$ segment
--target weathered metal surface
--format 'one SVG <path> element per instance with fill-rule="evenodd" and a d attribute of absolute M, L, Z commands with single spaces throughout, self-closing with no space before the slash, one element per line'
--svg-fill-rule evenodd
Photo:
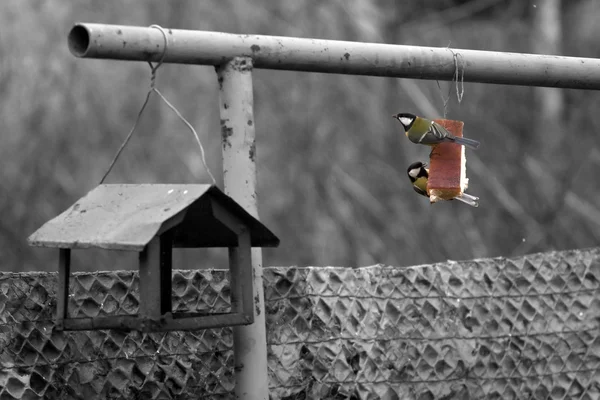
<path fill-rule="evenodd" d="M 262 224 L 231 199 L 214 186 L 192 184 L 104 184 L 95 188 L 64 212 L 44 225 L 29 237 L 29 244 L 38 246 L 78 249 L 93 247 L 115 250 L 141 251 L 154 236 L 179 224 L 175 232 L 174 247 L 226 247 L 237 244 L 237 236 L 213 216 L 210 205 L 212 199 L 220 204 L 249 227 L 253 246 L 261 247 L 278 246 L 279 239 Z"/>
<path fill-rule="evenodd" d="M 166 29 L 169 47 L 165 55 L 164 38 L 160 30 L 154 28 L 86 23 L 75 24 L 69 35 L 68 42 L 71 52 L 77 57 L 145 61 L 160 61 L 164 54 L 164 62 L 203 65 L 221 65 L 236 57 L 247 57 L 252 59 L 254 68 L 345 74 L 452 81 L 458 71 L 466 82 L 471 82 L 600 90 L 600 59 L 457 49 L 327 40 L 276 36 L 231 34 L 218 32 Z"/>
<path fill-rule="evenodd" d="M 250 214 L 258 219 L 258 211 L 256 191 L 256 161 L 255 128 L 253 106 L 252 60 L 248 58 L 235 58 L 217 68 L 217 76 L 219 88 L 224 185 L 225 193 L 233 198 Z M 244 300 L 244 309 L 254 314 L 254 323 L 246 326 L 233 327 L 235 374 L 236 381 L 235 390 L 236 399 L 269 400 L 264 296 L 263 289 L 262 256 L 261 249 L 254 249 L 249 253 L 241 249 L 230 249 L 230 257 L 234 257 L 239 262 L 251 261 L 252 271 L 246 271 L 238 266 L 231 266 L 243 273 L 248 281 L 232 282 L 241 287 L 247 296 L 247 289 L 252 289 L 251 297 L 253 301 L 251 310 L 246 309 L 250 304 Z M 248 287 L 244 286 L 246 282 L 253 282 Z"/>
<path fill-rule="evenodd" d="M 502 258 L 444 263 L 405 268 L 378 266 L 357 269 L 312 267 L 308 268 L 280 267 L 264 269 L 267 324 L 269 388 L 272 399 L 533 399 L 600 399 L 600 248 L 577 251 L 552 252 L 508 259 Z M 125 398 L 172 399 L 192 398 L 231 399 L 234 392 L 232 329 L 144 334 L 139 332 L 101 331 L 56 332 L 53 321 L 56 301 L 57 275 L 44 273 L 0 273 L 0 399 L 87 399 Z M 103 316 L 137 313 L 139 282 L 134 271 L 90 274 L 74 274 L 69 301 L 70 316 Z M 173 277 L 174 310 L 228 311 L 229 292 L 225 271 L 175 271 Z"/>

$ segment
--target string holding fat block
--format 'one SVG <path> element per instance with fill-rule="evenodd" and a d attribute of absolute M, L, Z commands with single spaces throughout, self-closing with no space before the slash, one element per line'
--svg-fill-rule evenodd
<path fill-rule="evenodd" d="M 478 198 L 464 193 L 468 187 L 468 179 L 466 175 L 466 158 L 464 146 L 449 142 L 444 142 L 435 146 L 431 152 L 429 166 L 429 176 L 427 186 L 427 192 L 430 198 L 430 202 L 433 203 L 443 200 L 451 200 L 455 199 L 466 203 L 474 207 L 478 206 Z M 435 122 L 441 125 L 445 128 L 453 135 L 457 137 L 463 137 L 463 132 L 464 123 L 461 121 L 442 119 L 436 119 Z"/>

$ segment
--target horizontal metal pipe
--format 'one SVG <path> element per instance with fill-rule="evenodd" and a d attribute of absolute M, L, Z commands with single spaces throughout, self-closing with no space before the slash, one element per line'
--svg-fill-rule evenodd
<path fill-rule="evenodd" d="M 202 65 L 221 65 L 235 57 L 251 57 L 255 68 L 422 79 L 443 80 L 452 80 L 457 70 L 468 82 L 600 90 L 600 59 L 456 49 L 326 40 L 256 35 L 244 35 L 205 31 L 164 29 L 168 39 L 168 48 L 163 62 Z M 84 23 L 77 23 L 68 35 L 69 48 L 76 57 L 145 61 L 159 61 L 165 51 L 163 34 L 157 28 Z"/>

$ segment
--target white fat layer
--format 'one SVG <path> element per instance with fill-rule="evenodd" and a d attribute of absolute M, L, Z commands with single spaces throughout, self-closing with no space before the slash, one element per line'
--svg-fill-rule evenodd
<path fill-rule="evenodd" d="M 460 189 L 461 193 L 465 191 L 468 185 L 468 180 L 466 176 L 466 161 L 465 150 L 465 146 L 461 146 L 461 166 L 460 185 Z"/>
<path fill-rule="evenodd" d="M 401 123 L 405 126 L 407 126 L 411 124 L 413 120 L 412 118 L 402 117 L 399 118 L 399 119 Z"/>
<path fill-rule="evenodd" d="M 441 200 L 443 199 L 434 194 L 430 194 L 430 203 L 435 203 Z"/>

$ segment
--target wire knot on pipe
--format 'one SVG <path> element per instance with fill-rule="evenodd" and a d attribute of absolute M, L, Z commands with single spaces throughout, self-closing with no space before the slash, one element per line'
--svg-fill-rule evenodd
<path fill-rule="evenodd" d="M 156 74 L 158 68 L 162 65 L 168 50 L 168 39 L 167 35 L 165 31 L 161 26 L 157 25 L 151 25 L 150 28 L 154 28 L 160 30 L 163 36 L 164 40 L 164 47 L 163 52 L 161 58 L 157 64 L 153 65 L 151 61 L 147 61 L 151 69 L 151 81 L 150 88 L 153 89 L 155 88 Z"/>

